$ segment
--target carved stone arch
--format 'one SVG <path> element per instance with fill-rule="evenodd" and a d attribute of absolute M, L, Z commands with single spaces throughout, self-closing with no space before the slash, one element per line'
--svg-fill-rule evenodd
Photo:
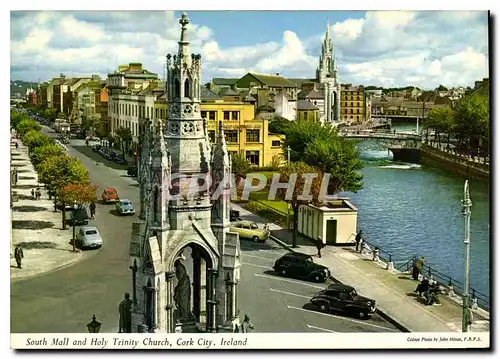
<path fill-rule="evenodd" d="M 144 310 L 147 328 L 151 331 L 155 326 L 155 298 L 155 291 L 150 277 L 148 277 L 146 285 L 144 288 Z"/>
<path fill-rule="evenodd" d="M 175 263 L 185 248 L 190 246 L 195 247 L 200 250 L 200 252 L 204 254 L 203 256 L 207 263 L 207 268 L 212 268 L 216 269 L 218 265 L 218 259 L 217 255 L 213 253 L 210 249 L 204 242 L 200 241 L 191 241 L 187 243 L 186 242 L 178 244 L 172 251 L 166 254 L 166 256 L 170 256 L 173 252 L 175 254 L 169 258 L 167 257 L 165 258 L 166 262 L 165 272 L 171 272 L 175 271 Z"/>
<path fill-rule="evenodd" d="M 191 82 L 189 78 L 186 78 L 184 84 L 184 97 L 191 98 Z"/>

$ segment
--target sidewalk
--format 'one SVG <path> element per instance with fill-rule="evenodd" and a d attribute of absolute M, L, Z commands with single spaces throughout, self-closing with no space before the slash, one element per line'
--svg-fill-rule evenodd
<path fill-rule="evenodd" d="M 82 252 L 72 252 L 72 246 L 70 242 L 72 235 L 70 226 L 66 231 L 61 230 L 62 226 L 61 212 L 53 212 L 53 202 L 48 197 L 44 187 L 38 184 L 38 176 L 31 163 L 28 154 L 28 149 L 18 140 L 19 146 L 17 150 L 11 142 L 11 167 L 18 167 L 18 183 L 12 186 L 11 191 L 17 194 L 18 200 L 13 203 L 11 210 L 11 279 L 22 279 L 48 272 L 71 264 L 82 258 Z M 16 262 L 13 253 L 16 244 L 20 244 L 23 249 L 24 255 L 22 262 L 22 269 L 17 268 Z M 32 199 L 31 189 L 38 186 L 41 190 L 42 195 L 40 200 Z"/>
<path fill-rule="evenodd" d="M 411 279 L 410 273 L 403 273 L 396 270 L 387 271 L 385 262 L 373 262 L 370 256 L 357 253 L 353 247 L 341 247 L 327 246 L 322 251 L 322 258 L 317 258 L 317 250 L 313 243 L 306 238 L 299 235 L 298 242 L 298 248 L 291 249 L 292 233 L 275 224 L 270 224 L 272 239 L 288 250 L 305 253 L 313 256 L 315 262 L 329 267 L 335 280 L 352 286 L 361 294 L 376 300 L 378 309 L 381 314 L 389 318 L 403 330 L 411 332 L 440 332 L 461 331 L 462 307 L 444 295 L 440 296 L 441 306 L 426 306 L 420 302 L 417 294 L 413 293 L 418 283 Z M 484 310 L 475 310 L 471 331 L 481 332 L 489 331 L 489 315 Z M 239 210 L 242 218 L 258 222 L 266 223 L 267 221 L 235 204 L 231 204 L 234 209 Z"/>

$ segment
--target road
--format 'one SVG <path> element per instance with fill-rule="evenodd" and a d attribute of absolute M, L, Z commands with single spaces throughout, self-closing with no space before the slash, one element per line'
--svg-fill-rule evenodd
<path fill-rule="evenodd" d="M 11 332 L 36 333 L 64 333 L 87 332 L 86 325 L 94 314 L 102 324 L 101 332 L 118 332 L 118 305 L 124 293 L 131 291 L 131 273 L 129 269 L 129 240 L 134 217 L 120 217 L 113 212 L 113 206 L 97 204 L 96 220 L 90 222 L 98 227 L 105 242 L 101 250 L 85 251 L 82 260 L 69 267 L 36 277 L 13 281 L 11 285 Z M 315 312 L 303 307 L 312 295 L 325 285 L 310 283 L 276 276 L 270 272 L 273 262 L 286 252 L 271 241 L 263 244 L 241 241 L 243 262 L 240 287 L 240 317 L 248 313 L 258 332 L 382 332 L 398 330 L 377 315 L 368 320 L 359 320 L 343 316 L 336 316 Z M 116 187 L 121 198 L 127 198 L 138 204 L 138 190 L 136 180 L 126 175 L 126 167 L 107 161 L 84 145 L 81 140 L 71 140 L 71 144 L 67 146 L 69 154 L 80 159 L 91 175 L 92 182 L 98 185 L 101 190 L 107 187 Z"/>

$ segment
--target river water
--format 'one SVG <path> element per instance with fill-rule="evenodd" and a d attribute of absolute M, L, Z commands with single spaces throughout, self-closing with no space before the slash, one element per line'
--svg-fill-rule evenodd
<path fill-rule="evenodd" d="M 364 188 L 356 193 L 345 193 L 352 201 L 358 209 L 358 229 L 362 229 L 367 240 L 392 254 L 395 265 L 402 264 L 413 256 L 424 256 L 426 264 L 463 283 L 464 279 L 465 247 L 463 243 L 465 228 L 461 202 L 463 196 L 465 179 L 437 168 L 423 166 L 410 168 L 408 164 L 392 162 L 392 155 L 381 145 L 373 141 L 362 141 L 357 144 L 363 162 Z M 489 182 L 473 180 L 469 181 L 472 204 L 471 211 L 471 254 L 470 277 L 471 288 L 489 296 L 489 281 L 490 265 L 489 261 L 490 241 L 489 211 L 490 205 Z M 416 125 L 396 125 L 392 128 L 401 131 L 414 130 Z"/>

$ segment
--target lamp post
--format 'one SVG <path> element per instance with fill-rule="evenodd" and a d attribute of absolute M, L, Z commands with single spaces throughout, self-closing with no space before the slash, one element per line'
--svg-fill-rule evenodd
<path fill-rule="evenodd" d="M 290 201 L 287 201 L 287 229 L 290 230 Z M 287 146 L 287 164 L 289 167 L 291 160 L 290 161 L 291 150 L 290 146 Z"/>
<path fill-rule="evenodd" d="M 101 327 L 101 323 L 97 321 L 96 322 L 96 318 L 95 313 L 92 317 L 92 321 L 91 322 L 87 324 L 88 332 L 91 333 L 99 333 Z"/>
<path fill-rule="evenodd" d="M 78 209 L 78 205 L 75 203 L 73 203 L 72 223 L 73 231 L 72 237 L 73 251 L 74 253 L 76 250 L 76 240 L 75 236 L 76 222 L 76 217 L 77 213 L 76 210 Z"/>
<path fill-rule="evenodd" d="M 470 199 L 469 184 L 467 179 L 464 186 L 464 199 L 462 202 L 463 210 L 463 214 L 465 218 L 465 233 L 464 242 L 466 251 L 465 256 L 465 262 L 464 285 L 463 299 L 462 328 L 462 332 L 468 332 L 469 312 L 469 283 L 470 261 L 470 222 L 472 201 Z"/>

